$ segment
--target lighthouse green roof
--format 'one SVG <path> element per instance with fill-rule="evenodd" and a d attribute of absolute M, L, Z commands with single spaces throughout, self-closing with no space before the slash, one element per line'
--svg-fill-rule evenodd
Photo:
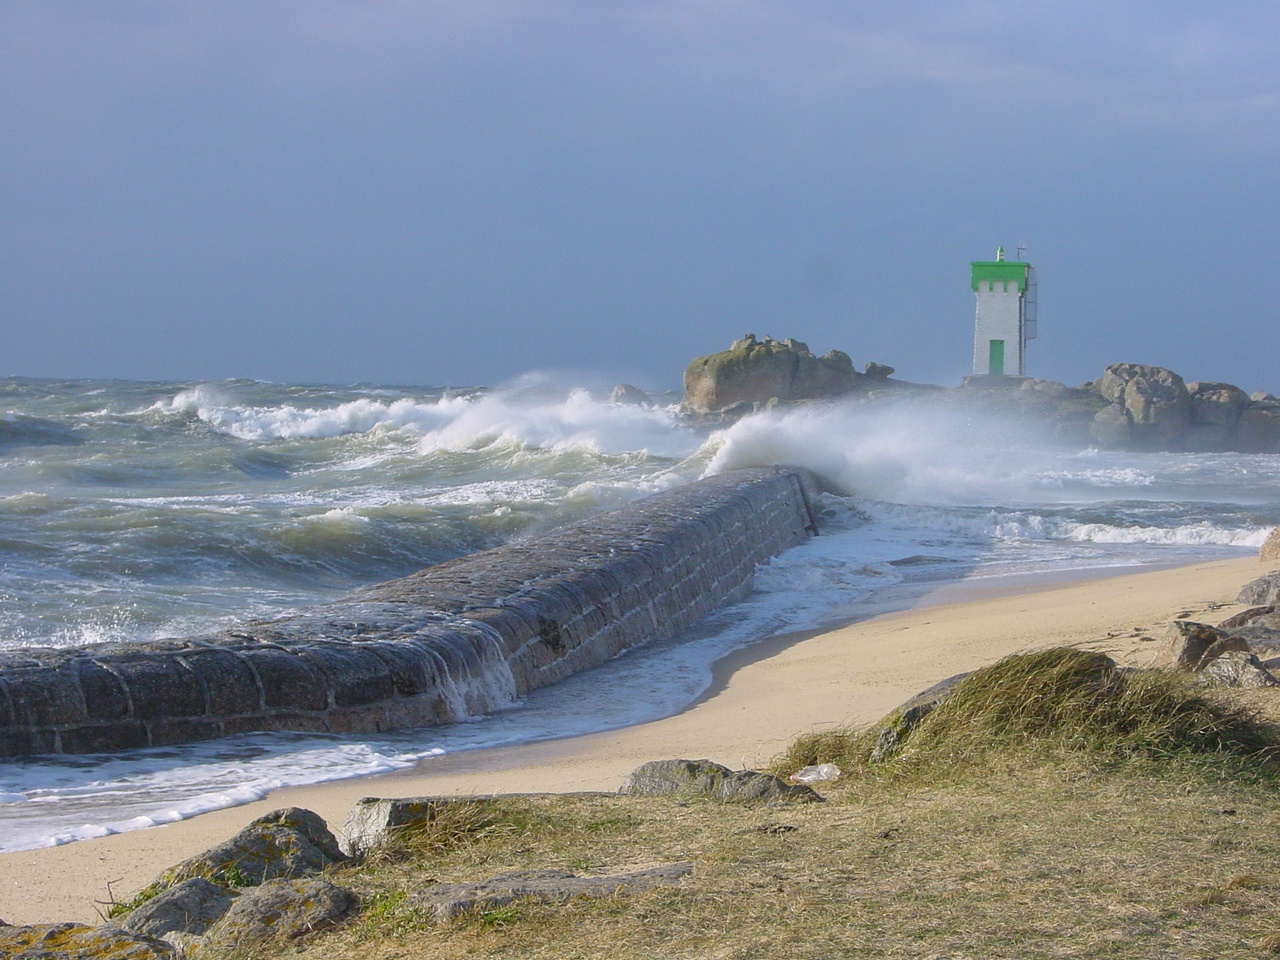
<path fill-rule="evenodd" d="M 998 260 L 993 261 L 977 261 L 971 262 L 972 273 L 971 278 L 972 289 L 976 292 L 984 281 L 1001 282 L 1006 285 L 1010 282 L 1017 282 L 1019 291 L 1026 291 L 1029 264 L 1025 262 Z"/>

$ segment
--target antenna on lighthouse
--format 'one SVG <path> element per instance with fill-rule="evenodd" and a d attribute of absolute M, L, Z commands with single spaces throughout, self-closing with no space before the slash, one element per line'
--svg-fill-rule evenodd
<path fill-rule="evenodd" d="M 1027 241 L 1022 241 L 1017 246 L 1017 260 L 1025 263 L 1028 246 Z"/>

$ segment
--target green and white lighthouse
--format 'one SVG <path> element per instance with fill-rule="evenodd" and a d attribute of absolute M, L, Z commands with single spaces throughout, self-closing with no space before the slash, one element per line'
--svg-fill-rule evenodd
<path fill-rule="evenodd" d="M 971 261 L 971 284 L 976 296 L 976 308 L 973 375 L 1025 376 L 1025 344 L 1037 335 L 1037 305 L 1035 269 L 1023 260 L 1024 248 L 1019 248 L 1020 260 L 1006 261 L 1003 246 L 997 250 L 995 261 Z"/>

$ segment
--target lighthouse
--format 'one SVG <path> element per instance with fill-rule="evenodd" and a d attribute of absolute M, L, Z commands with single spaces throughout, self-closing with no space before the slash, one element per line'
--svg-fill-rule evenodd
<path fill-rule="evenodd" d="M 976 296 L 976 306 L 973 375 L 998 375 L 1025 376 L 1025 344 L 1037 335 L 1037 302 L 1035 269 L 1021 258 L 1025 248 L 1019 247 L 1019 260 L 1005 260 L 1004 249 L 1000 246 L 993 261 L 971 261 L 971 284 Z"/>

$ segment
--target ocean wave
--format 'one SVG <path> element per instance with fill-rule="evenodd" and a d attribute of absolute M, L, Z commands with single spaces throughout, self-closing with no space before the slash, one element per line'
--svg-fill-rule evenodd
<path fill-rule="evenodd" d="M 858 499 L 859 507 L 873 518 L 910 526 L 923 527 L 976 538 L 991 538 L 1013 541 L 1053 540 L 1103 544 L 1145 544 L 1179 546 L 1210 546 L 1258 548 L 1266 538 L 1270 528 L 1262 526 L 1228 527 L 1206 521 L 1165 525 L 1120 520 L 1090 521 L 1035 512 L 985 508 L 952 509 L 864 500 Z"/>
<path fill-rule="evenodd" d="M 330 439 L 355 433 L 406 431 L 419 435 L 418 450 L 425 454 L 440 451 L 465 451 L 505 445 L 517 449 L 583 449 L 605 454 L 644 452 L 656 456 L 682 458 L 696 451 L 701 439 L 679 422 L 676 407 L 614 404 L 596 399 L 585 389 L 572 389 L 551 397 L 528 391 L 498 391 L 425 399 L 402 397 L 391 401 L 361 396 L 329 407 L 301 407 L 293 405 L 249 406 L 236 402 L 221 385 L 203 384 L 184 390 L 151 406 L 153 411 L 194 418 L 220 433 L 243 440 Z"/>

